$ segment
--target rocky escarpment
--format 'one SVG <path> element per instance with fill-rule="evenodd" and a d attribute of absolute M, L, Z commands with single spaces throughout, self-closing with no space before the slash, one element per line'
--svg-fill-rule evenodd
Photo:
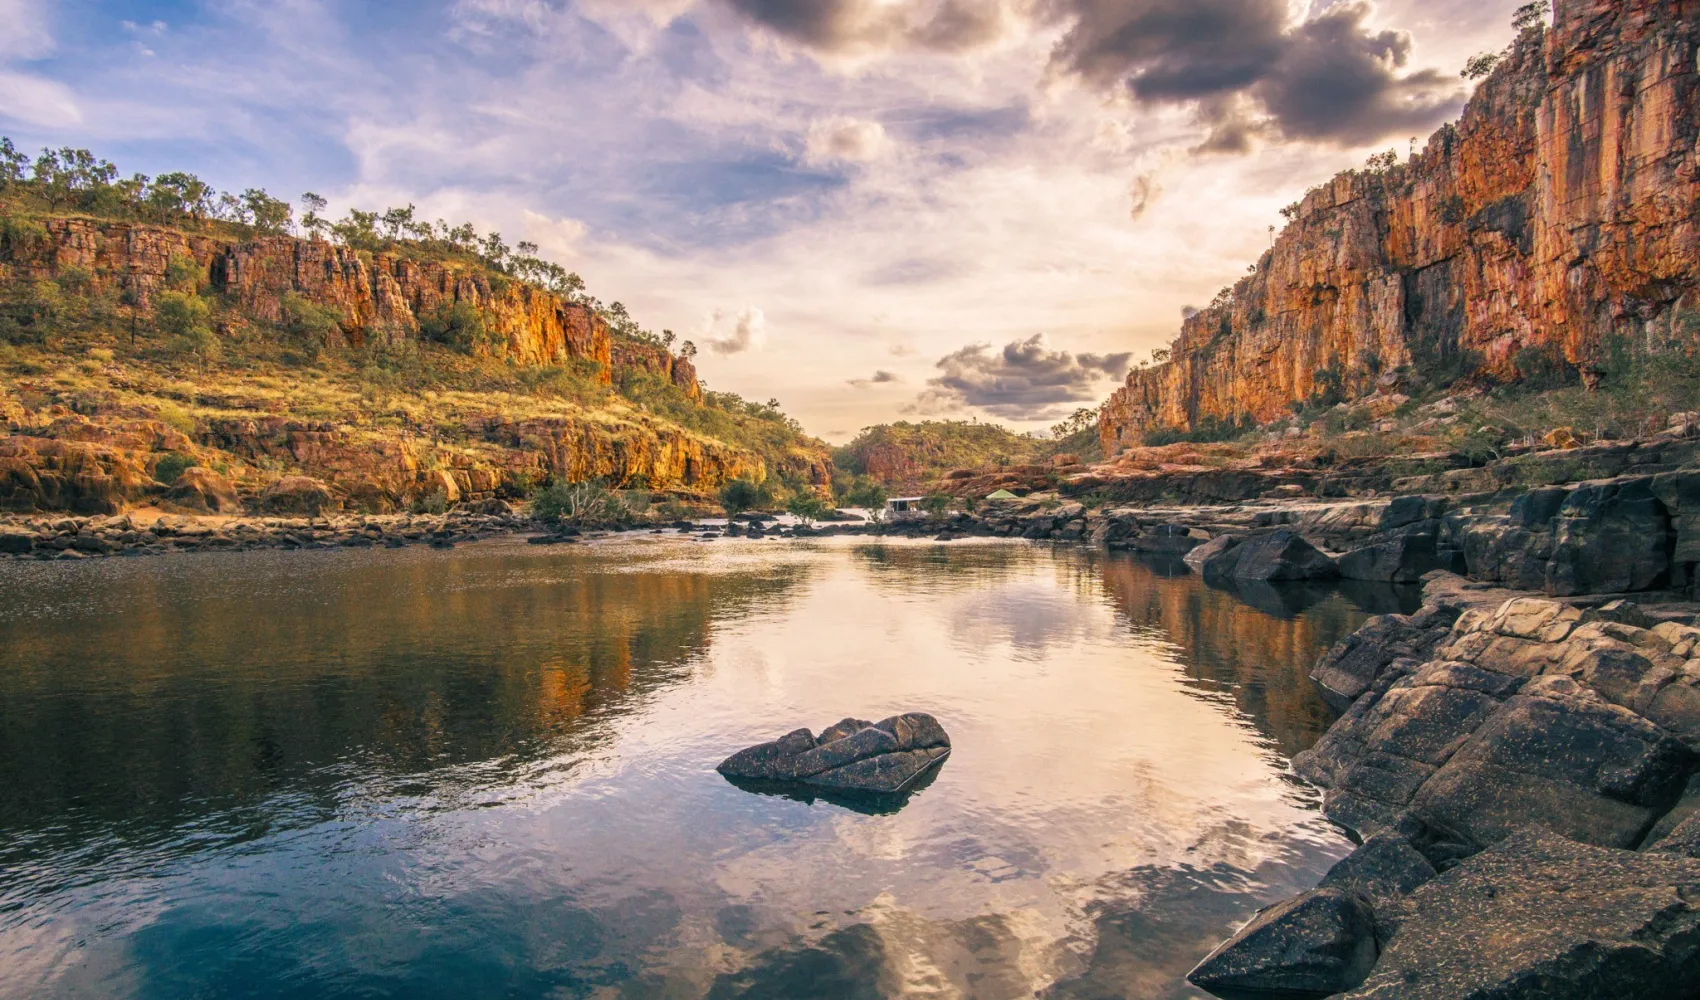
<path fill-rule="evenodd" d="M 1321 376 L 1357 396 L 1404 367 L 1421 376 L 1479 368 L 1508 377 L 1525 347 L 1552 347 L 1586 370 L 1614 337 L 1647 348 L 1700 339 L 1700 75 L 1700 4 L 1693 0 L 1557 0 L 1553 28 L 1528 31 L 1473 97 L 1459 122 L 1441 129 L 1411 161 L 1385 170 L 1347 173 L 1308 193 L 1272 249 L 1220 300 L 1187 320 L 1166 364 L 1135 371 L 1100 411 L 1100 435 L 1107 457 L 1160 428 L 1192 428 L 1211 421 L 1271 420 L 1318 393 Z"/>

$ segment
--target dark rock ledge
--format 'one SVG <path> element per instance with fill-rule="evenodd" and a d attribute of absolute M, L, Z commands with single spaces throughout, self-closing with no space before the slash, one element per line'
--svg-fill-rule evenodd
<path fill-rule="evenodd" d="M 1429 575 L 1421 612 L 1374 619 L 1323 657 L 1311 677 L 1345 713 L 1314 748 L 1294 759 L 1297 773 L 1323 789 L 1325 814 L 1363 840 L 1315 889 L 1263 911 L 1199 965 L 1189 978 L 1220 997 L 1434 1000 L 1700 997 L 1700 632 L 1697 605 L 1643 606 L 1615 599 L 1591 606 L 1491 588 L 1441 572 Z"/>

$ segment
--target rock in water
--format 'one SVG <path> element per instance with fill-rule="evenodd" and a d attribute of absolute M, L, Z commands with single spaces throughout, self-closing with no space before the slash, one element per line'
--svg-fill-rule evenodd
<path fill-rule="evenodd" d="M 933 716 L 922 713 L 909 713 L 873 723 L 849 717 L 823 731 L 817 739 L 808 729 L 798 729 L 779 739 L 742 750 L 720 764 L 717 771 L 728 778 L 761 781 L 794 782 L 825 790 L 850 793 L 891 794 L 902 792 L 949 755 L 951 747 L 948 735 Z"/>
<path fill-rule="evenodd" d="M 1192 983 L 1220 997 L 1325 998 L 1357 987 L 1370 973 L 1378 957 L 1373 913 L 1365 900 L 1349 892 L 1330 887 L 1315 889 L 1266 909 L 1198 965 L 1187 977 Z"/>

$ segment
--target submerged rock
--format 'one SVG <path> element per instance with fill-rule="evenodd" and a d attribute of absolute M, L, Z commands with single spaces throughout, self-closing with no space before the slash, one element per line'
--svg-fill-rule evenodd
<path fill-rule="evenodd" d="M 922 713 L 909 713 L 873 723 L 848 717 L 815 736 L 807 729 L 798 729 L 778 739 L 742 750 L 718 765 L 718 772 L 729 778 L 751 781 L 794 782 L 829 791 L 849 793 L 893 794 L 902 792 L 949 755 L 951 747 L 948 735 L 933 716 Z"/>

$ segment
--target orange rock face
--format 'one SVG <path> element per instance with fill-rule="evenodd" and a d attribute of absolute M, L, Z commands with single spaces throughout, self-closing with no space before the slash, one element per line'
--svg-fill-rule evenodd
<path fill-rule="evenodd" d="M 1274 419 L 1317 392 L 1319 372 L 1338 376 L 1347 395 L 1365 395 L 1380 375 L 1404 368 L 1421 375 L 1479 369 L 1509 376 L 1517 353 L 1529 347 L 1557 347 L 1571 363 L 1588 364 L 1613 337 L 1646 347 L 1695 339 L 1700 317 L 1700 0 L 1558 0 L 1554 28 L 1529 32 L 1478 90 L 1459 121 L 1440 130 L 1411 162 L 1380 172 L 1349 172 L 1310 192 L 1274 246 L 1228 296 L 1187 320 L 1166 364 L 1133 372 L 1100 411 L 1100 434 L 1107 456 L 1160 428 L 1189 428 L 1207 420 Z"/>
<path fill-rule="evenodd" d="M 286 293 L 294 293 L 339 313 L 340 339 L 350 344 L 418 338 L 422 319 L 447 306 L 465 302 L 478 310 L 505 355 L 523 364 L 544 365 L 579 359 L 597 362 L 607 382 L 612 364 L 612 338 L 606 324 L 586 306 L 566 301 L 533 286 L 448 262 L 418 260 L 398 255 L 366 253 L 326 242 L 273 235 L 240 244 L 146 225 L 69 218 L 46 220 L 46 241 L 0 243 L 0 279 L 51 278 L 72 267 L 83 269 L 98 283 L 111 283 L 146 310 L 166 283 L 167 268 L 173 257 L 191 258 L 202 271 L 204 283 L 236 300 L 257 321 L 278 322 Z"/>

